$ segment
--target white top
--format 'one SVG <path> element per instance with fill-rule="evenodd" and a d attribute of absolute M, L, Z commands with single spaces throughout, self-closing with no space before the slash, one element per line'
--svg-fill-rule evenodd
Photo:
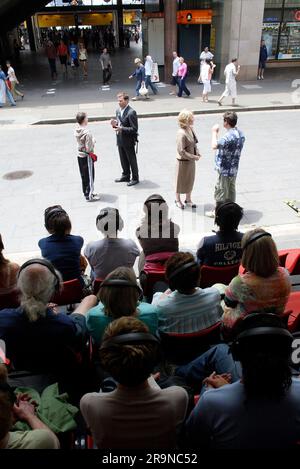
<path fill-rule="evenodd" d="M 79 49 L 79 60 L 87 60 L 87 53 L 86 49 Z"/>
<path fill-rule="evenodd" d="M 209 79 L 209 77 L 210 65 L 204 62 L 204 63 L 201 68 L 201 77 L 202 81 L 210 80 Z"/>
<path fill-rule="evenodd" d="M 202 51 L 201 55 L 200 56 L 201 65 L 203 65 L 204 64 L 206 59 L 213 60 L 211 59 L 215 56 L 209 51 L 208 52 Z"/>
<path fill-rule="evenodd" d="M 11 65 L 8 69 L 7 75 L 8 75 L 10 82 L 17 82 L 17 78 L 16 77 L 15 72 L 12 66 Z"/>
<path fill-rule="evenodd" d="M 153 60 L 149 58 L 145 62 L 145 74 L 146 76 L 150 76 L 152 75 L 153 61 Z"/>
<path fill-rule="evenodd" d="M 231 63 L 226 66 L 224 71 L 225 79 L 225 83 L 228 84 L 236 81 L 237 70 L 235 65 L 233 64 L 235 63 Z"/>
<path fill-rule="evenodd" d="M 179 57 L 176 57 L 173 61 L 173 69 L 172 76 L 177 76 L 178 68 L 179 70 L 180 62 Z"/>

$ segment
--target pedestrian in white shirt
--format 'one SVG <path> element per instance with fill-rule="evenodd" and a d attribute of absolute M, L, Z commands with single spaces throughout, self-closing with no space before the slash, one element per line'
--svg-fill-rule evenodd
<path fill-rule="evenodd" d="M 221 107 L 222 103 L 222 102 L 225 97 L 230 96 L 232 97 L 232 105 L 235 105 L 237 94 L 236 78 L 238 75 L 240 71 L 240 65 L 237 64 L 237 58 L 233 58 L 235 59 L 232 59 L 231 63 L 226 66 L 224 71 L 225 79 L 225 90 L 224 92 L 218 101 L 218 103 Z"/>
<path fill-rule="evenodd" d="M 205 64 L 207 59 L 210 60 L 212 60 L 214 56 L 211 52 L 210 52 L 208 47 L 205 47 L 203 51 L 201 52 L 200 57 L 200 77 L 201 79 L 202 72 L 202 68 Z"/>
<path fill-rule="evenodd" d="M 211 60 L 207 59 L 206 58 L 205 62 L 201 68 L 201 73 L 199 77 L 198 82 L 202 82 L 204 86 L 203 87 L 203 102 L 207 103 L 208 101 L 208 95 L 211 91 L 211 81 L 215 66 L 217 65 L 213 64 Z"/>
<path fill-rule="evenodd" d="M 149 55 L 147 55 L 145 59 L 145 85 L 147 89 L 150 87 L 154 95 L 156 95 L 158 92 L 156 85 L 152 81 L 152 72 L 154 63 L 151 56 Z"/>
<path fill-rule="evenodd" d="M 170 93 L 170 95 L 177 95 L 176 85 L 177 86 L 179 87 L 179 83 L 178 70 L 180 66 L 180 59 L 176 51 L 174 51 L 173 54 L 173 62 L 172 77 L 171 84 L 173 88 L 173 89 Z"/>
<path fill-rule="evenodd" d="M 11 92 L 15 100 L 17 95 L 21 97 L 22 99 L 24 98 L 24 94 L 22 93 L 17 89 L 16 90 L 16 85 L 20 83 L 19 82 L 16 76 L 14 69 L 9 61 L 6 61 L 7 70 L 7 74 L 10 82 L 11 84 Z"/>

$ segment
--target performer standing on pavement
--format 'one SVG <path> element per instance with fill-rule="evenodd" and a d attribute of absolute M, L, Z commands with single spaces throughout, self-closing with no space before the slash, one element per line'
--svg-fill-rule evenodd
<path fill-rule="evenodd" d="M 205 66 L 206 60 L 208 60 L 212 61 L 214 55 L 210 52 L 208 47 L 205 47 L 203 51 L 201 52 L 200 57 L 200 78 L 202 74 L 202 68 L 204 64 Z"/>
<path fill-rule="evenodd" d="M 212 129 L 212 149 L 216 150 L 215 161 L 215 167 L 218 174 L 218 179 L 215 188 L 215 202 L 236 202 L 236 181 L 241 153 L 244 145 L 245 139 L 244 133 L 236 127 L 238 119 L 236 112 L 226 112 L 223 117 L 223 125 L 227 132 L 221 139 L 218 139 L 219 127 L 217 123 Z M 211 212 L 206 212 L 205 215 L 214 218 L 216 213 L 213 211 Z"/>
<path fill-rule="evenodd" d="M 258 75 L 258 80 L 264 80 L 264 73 L 266 65 L 266 62 L 268 58 L 268 53 L 266 45 L 264 40 L 261 41 L 259 60 Z"/>
<path fill-rule="evenodd" d="M 218 103 L 221 107 L 222 103 L 222 102 L 225 97 L 230 96 L 232 97 L 232 105 L 235 105 L 235 101 L 237 96 L 237 91 L 236 78 L 238 75 L 240 71 L 240 65 L 237 65 L 237 58 L 233 58 L 235 59 L 232 59 L 231 63 L 226 66 L 224 71 L 226 88 L 224 92 L 218 101 Z"/>
<path fill-rule="evenodd" d="M 112 74 L 112 66 L 110 54 L 108 52 L 107 48 L 104 48 L 99 60 L 102 68 L 103 74 L 103 85 L 108 85 Z"/>
<path fill-rule="evenodd" d="M 76 116 L 77 125 L 74 134 L 76 138 L 78 146 L 78 161 L 80 173 L 82 181 L 82 187 L 83 193 L 87 201 L 90 202 L 100 198 L 93 194 L 94 186 L 94 179 L 95 175 L 94 166 L 94 161 L 91 155 L 93 155 L 95 143 L 96 141 L 87 127 L 88 123 L 88 118 L 86 112 L 79 112 Z"/>
<path fill-rule="evenodd" d="M 128 187 L 139 183 L 139 175 L 136 154 L 135 146 L 138 141 L 138 120 L 136 111 L 129 106 L 129 97 L 127 93 L 122 92 L 117 95 L 119 106 L 116 112 L 116 119 L 111 119 L 111 124 L 117 136 L 117 143 L 122 170 L 122 174 L 121 178 L 115 180 L 115 182 L 127 182 Z M 132 179 L 129 178 L 132 173 Z"/>

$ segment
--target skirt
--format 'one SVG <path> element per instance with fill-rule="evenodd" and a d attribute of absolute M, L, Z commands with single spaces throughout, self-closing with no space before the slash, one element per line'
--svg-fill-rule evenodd
<path fill-rule="evenodd" d="M 203 90 L 203 94 L 207 94 L 211 92 L 211 84 L 210 80 L 203 80 L 203 84 L 204 86 Z"/>
<path fill-rule="evenodd" d="M 195 161 L 189 160 L 177 160 L 176 167 L 176 193 L 182 194 L 186 194 L 192 191 L 193 189 L 195 178 Z"/>

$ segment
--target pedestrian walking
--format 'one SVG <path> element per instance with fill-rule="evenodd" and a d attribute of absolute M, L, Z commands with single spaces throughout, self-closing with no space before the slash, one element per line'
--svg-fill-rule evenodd
<path fill-rule="evenodd" d="M 201 73 L 199 77 L 198 82 L 202 82 L 203 84 L 203 92 L 202 96 L 203 98 L 203 102 L 208 103 L 208 95 L 211 91 L 211 81 L 215 66 L 217 65 L 213 64 L 211 60 L 207 59 L 206 60 L 204 64 L 201 68 Z"/>
<path fill-rule="evenodd" d="M 139 174 L 136 153 L 136 145 L 138 141 L 138 118 L 135 110 L 130 107 L 129 102 L 129 97 L 127 93 L 122 92 L 117 95 L 119 107 L 116 112 L 116 119 L 112 119 L 111 122 L 112 127 L 116 133 L 117 143 L 122 171 L 122 176 L 114 181 L 118 183 L 123 182 L 127 182 L 127 186 L 132 186 L 139 183 Z"/>
<path fill-rule="evenodd" d="M 7 84 L 8 77 L 7 77 L 2 69 L 1 65 L 0 67 L 0 107 L 4 107 L 2 106 L 6 103 L 6 99 L 7 97 L 10 102 L 11 106 L 16 106 L 16 104 Z"/>
<path fill-rule="evenodd" d="M 66 75 L 67 77 L 67 70 L 68 54 L 68 50 L 67 46 L 63 40 L 64 39 L 61 39 L 57 51 L 59 59 L 61 65 L 62 73 Z"/>
<path fill-rule="evenodd" d="M 240 65 L 237 64 L 237 58 L 233 58 L 235 59 L 232 59 L 231 63 L 226 66 L 224 71 L 225 79 L 225 90 L 224 92 L 218 101 L 218 103 L 221 107 L 223 99 L 228 96 L 231 96 L 232 100 L 232 105 L 235 105 L 237 94 L 237 89 L 236 78 L 238 75 L 240 71 Z"/>
<path fill-rule="evenodd" d="M 237 124 L 238 118 L 236 113 L 231 111 L 225 113 L 223 117 L 223 124 L 226 131 L 225 135 L 218 140 L 219 126 L 217 123 L 212 129 L 212 149 L 216 150 L 215 161 L 215 168 L 218 174 L 218 178 L 215 188 L 215 202 L 236 202 L 236 181 L 242 149 L 243 149 L 245 141 L 245 137 L 242 131 L 237 128 Z M 214 218 L 216 213 L 213 211 L 211 212 L 206 212 L 205 215 Z"/>
<path fill-rule="evenodd" d="M 51 76 L 52 80 L 56 80 L 57 78 L 56 62 L 56 58 L 57 54 L 56 49 L 53 43 L 50 39 L 47 39 L 45 47 L 45 53 L 48 59 L 49 64 L 50 68 Z"/>
<path fill-rule="evenodd" d="M 135 66 L 136 64 L 136 69 L 133 74 L 129 76 L 129 80 L 136 76 L 136 87 L 135 92 L 136 90 L 136 96 L 131 99 L 134 101 L 139 100 L 140 90 L 143 84 L 145 87 L 145 78 L 146 80 L 145 72 L 145 68 L 142 62 L 138 57 L 134 61 Z M 147 95 L 144 96 L 147 98 Z"/>
<path fill-rule="evenodd" d="M 182 97 L 183 92 L 189 97 L 191 93 L 190 92 L 186 85 L 186 81 L 188 70 L 187 64 L 185 62 L 183 57 L 180 57 L 179 62 L 180 60 L 180 63 L 177 74 L 178 78 L 179 90 L 177 95 L 178 97 Z"/>
<path fill-rule="evenodd" d="M 179 89 L 179 84 L 178 71 L 180 64 L 180 59 L 176 51 L 174 51 L 173 54 L 172 74 L 172 78 L 171 83 L 173 89 L 172 90 L 169 94 L 172 95 L 177 95 L 177 85 Z"/>
<path fill-rule="evenodd" d="M 75 44 L 73 40 L 71 40 L 71 44 L 69 46 L 69 53 L 71 61 L 71 66 L 73 70 L 75 70 L 79 67 L 78 54 L 78 48 L 77 44 Z"/>
<path fill-rule="evenodd" d="M 258 80 L 264 80 L 264 73 L 268 57 L 268 53 L 266 45 L 264 40 L 261 41 L 261 42 L 259 58 L 258 77 L 257 76 Z"/>
<path fill-rule="evenodd" d="M 16 96 L 20 96 L 23 100 L 24 97 L 24 94 L 19 91 L 15 86 L 19 84 L 19 82 L 16 76 L 14 69 L 11 64 L 10 61 L 6 61 L 7 71 L 8 78 L 10 82 L 11 86 L 11 92 L 15 100 L 16 98 Z"/>
<path fill-rule="evenodd" d="M 108 52 L 107 48 L 104 48 L 99 60 L 102 68 L 103 76 L 103 85 L 108 85 L 111 78 L 112 72 L 112 64 L 110 55 Z"/>
<path fill-rule="evenodd" d="M 79 61 L 83 69 L 83 76 L 86 77 L 87 77 L 88 73 L 87 74 L 87 69 L 88 55 L 87 50 L 85 47 L 84 42 L 80 42 L 79 45 L 78 55 Z"/>
<path fill-rule="evenodd" d="M 88 128 L 88 118 L 86 112 L 79 112 L 76 116 L 77 125 L 74 133 L 77 142 L 78 148 L 77 152 L 79 169 L 82 181 L 82 188 L 85 199 L 89 202 L 100 199 L 93 193 L 94 189 L 94 180 L 95 176 L 94 163 L 97 157 L 94 153 L 94 149 L 96 140 L 95 139 Z"/>
<path fill-rule="evenodd" d="M 196 167 L 195 162 L 199 160 L 201 156 L 197 147 L 198 140 L 193 129 L 194 121 L 194 116 L 192 112 L 187 110 L 182 110 L 178 117 L 179 129 L 177 133 L 177 137 L 176 141 L 177 147 L 176 182 L 176 198 L 175 203 L 178 208 L 184 209 L 185 207 L 181 200 L 180 195 L 182 194 L 186 194 L 185 205 L 195 210 L 196 206 L 192 201 L 191 197 L 195 179 L 195 169 Z"/>
<path fill-rule="evenodd" d="M 212 61 L 214 55 L 210 52 L 209 47 L 205 47 L 203 51 L 201 52 L 200 57 L 200 78 L 201 76 L 202 72 L 202 68 L 205 64 L 207 59 Z"/>
<path fill-rule="evenodd" d="M 150 87 L 154 95 L 158 94 L 158 90 L 155 84 L 155 83 L 152 82 L 152 75 L 153 67 L 154 63 L 151 56 L 149 55 L 147 55 L 145 59 L 145 85 L 147 89 Z"/>

